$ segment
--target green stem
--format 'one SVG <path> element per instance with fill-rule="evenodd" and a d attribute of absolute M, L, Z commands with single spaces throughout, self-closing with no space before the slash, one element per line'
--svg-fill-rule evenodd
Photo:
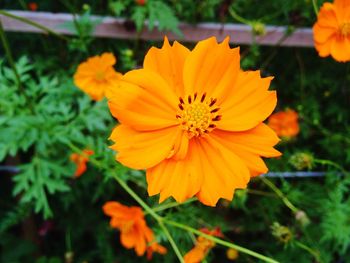
<path fill-rule="evenodd" d="M 250 25 L 252 25 L 251 21 L 245 19 L 237 14 L 232 7 L 230 9 L 229 7 L 229 12 L 232 17 L 239 22 L 243 23 L 244 24 L 252 26 Z"/>
<path fill-rule="evenodd" d="M 317 17 L 318 15 L 318 11 L 319 13 L 318 8 L 316 1 L 318 0 L 312 0 L 313 8 L 316 15 Z"/>
<path fill-rule="evenodd" d="M 346 176 L 350 176 L 350 173 L 349 172 L 345 170 L 345 168 L 340 165 L 339 164 L 334 162 L 330 160 L 318 159 L 314 159 L 314 163 L 319 163 L 317 164 L 332 166 L 340 171 Z"/>
<path fill-rule="evenodd" d="M 28 24 L 32 26 L 40 29 L 47 33 L 55 36 L 64 40 L 69 41 L 69 38 L 65 37 L 65 36 L 54 31 L 42 25 L 30 20 L 13 14 L 5 11 L 4 10 L 0 10 L 0 14 L 6 16 L 20 21 L 24 23 Z"/>
<path fill-rule="evenodd" d="M 299 209 L 291 203 L 289 199 L 285 196 L 283 192 L 276 187 L 273 182 L 272 182 L 268 179 L 266 177 L 260 176 L 260 180 L 265 184 L 272 190 L 276 193 L 276 194 L 283 202 L 293 213 L 297 213 L 300 209 Z"/>
<path fill-rule="evenodd" d="M 152 207 L 153 211 L 157 212 L 165 210 L 171 208 L 187 204 L 197 200 L 197 198 L 191 198 L 189 199 L 184 202 L 180 203 L 176 202 L 172 202 L 167 204 L 156 206 L 158 207 Z"/>
<path fill-rule="evenodd" d="M 167 238 L 171 245 L 173 249 L 179 260 L 179 262 L 184 263 L 184 260 L 182 255 L 180 251 L 172 237 L 167 228 L 164 224 L 162 220 L 161 219 L 158 223 L 167 237 Z"/>
<path fill-rule="evenodd" d="M 164 223 L 168 224 L 187 231 L 196 234 L 214 242 L 230 248 L 236 249 L 236 250 L 267 262 L 272 263 L 277 263 L 279 262 L 275 260 L 253 251 L 237 245 L 231 243 L 215 237 L 204 233 L 198 230 L 188 226 L 171 220 L 165 219 L 163 219 Z"/>
<path fill-rule="evenodd" d="M 0 21 L 0 37 L 5 51 L 6 55 L 15 75 L 19 89 L 21 89 L 21 82 L 20 77 L 17 70 L 16 66 L 13 59 L 9 45 L 3 28 L 1 20 Z"/>
<path fill-rule="evenodd" d="M 252 189 L 247 189 L 247 193 L 249 194 L 253 194 L 258 195 L 270 197 L 278 198 L 278 196 L 275 196 L 277 195 L 269 192 L 266 192 L 258 190 Z"/>
<path fill-rule="evenodd" d="M 300 248 L 306 251 L 312 255 L 316 260 L 317 262 L 321 262 L 319 257 L 319 253 L 316 251 L 315 251 L 311 248 L 299 241 L 295 241 L 295 244 Z"/>

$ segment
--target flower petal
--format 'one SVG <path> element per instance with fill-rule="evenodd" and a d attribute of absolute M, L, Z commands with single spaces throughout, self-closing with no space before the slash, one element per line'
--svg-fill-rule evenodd
<path fill-rule="evenodd" d="M 178 129 L 173 127 L 149 132 L 139 132 L 123 124 L 116 127 L 109 138 L 116 143 L 110 147 L 118 152 L 116 158 L 121 163 L 126 166 L 136 169 L 146 169 L 156 165 L 168 157 L 173 149 L 177 137 L 181 131 Z"/>
<path fill-rule="evenodd" d="M 177 125 L 176 112 L 177 99 L 170 89 L 166 88 L 167 84 L 161 77 L 153 72 L 144 70 L 136 70 L 130 72 L 123 76 L 121 81 L 119 81 L 117 86 L 107 92 L 110 110 L 113 116 L 117 118 L 122 123 L 128 125 L 136 130 L 147 131 L 165 128 L 171 126 Z"/>
<path fill-rule="evenodd" d="M 227 99 L 220 106 L 222 115 L 222 119 L 216 124 L 219 129 L 231 131 L 242 131 L 250 129 L 254 127 L 266 119 L 271 114 L 275 107 L 277 102 L 276 91 L 267 91 L 273 77 L 261 78 L 258 70 L 253 72 L 240 72 L 237 81 L 230 94 L 227 95 Z"/>
<path fill-rule="evenodd" d="M 210 137 L 205 140 L 200 140 L 200 149 L 197 154 L 198 154 L 202 164 L 203 170 L 205 172 L 203 182 L 200 190 L 197 195 L 198 199 L 203 203 L 210 206 L 215 206 L 220 197 L 232 201 L 234 190 L 238 188 L 245 188 L 250 178 L 249 171 L 247 167 L 239 157 Z"/>
<path fill-rule="evenodd" d="M 177 202 L 182 202 L 196 194 L 199 190 L 202 183 L 203 173 L 200 164 L 199 156 L 197 154 L 197 145 L 192 139 L 188 147 L 189 151 L 185 159 L 179 160 L 175 160 L 172 158 L 165 160 L 156 166 L 148 170 L 146 175 L 148 186 L 148 192 L 150 196 L 160 193 L 160 202 L 164 201 L 167 197 L 173 196 Z"/>
<path fill-rule="evenodd" d="M 350 41 L 349 39 L 350 37 L 338 37 L 332 42 L 331 47 L 331 54 L 334 59 L 340 62 L 345 62 L 350 61 Z"/>
<path fill-rule="evenodd" d="M 196 92 L 199 94 L 205 93 L 211 97 L 216 98 L 220 101 L 220 100 L 228 89 L 232 87 L 240 68 L 240 63 L 239 48 L 231 49 L 228 44 L 229 38 L 226 38 L 223 42 L 219 44 L 216 42 L 216 38 L 213 37 L 199 42 L 187 58 L 184 67 L 184 82 L 186 95 L 190 95 Z"/>
<path fill-rule="evenodd" d="M 153 47 L 149 50 L 145 57 L 144 64 L 144 68 L 158 73 L 168 84 L 178 96 L 183 96 L 184 91 L 182 78 L 184 64 L 185 60 L 190 52 L 187 48 L 175 41 L 171 47 L 167 38 L 165 37 L 162 49 L 160 49 Z"/>

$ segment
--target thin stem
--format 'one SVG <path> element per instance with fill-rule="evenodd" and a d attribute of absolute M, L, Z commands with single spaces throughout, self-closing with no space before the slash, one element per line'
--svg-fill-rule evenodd
<path fill-rule="evenodd" d="M 182 255 L 180 251 L 172 237 L 167 228 L 164 224 L 162 220 L 159 220 L 158 222 L 163 231 L 167 237 L 167 238 L 171 245 L 175 253 L 179 260 L 179 262 L 184 263 L 184 260 Z"/>
<path fill-rule="evenodd" d="M 341 171 L 344 175 L 349 176 L 350 176 L 350 173 L 349 172 L 345 170 L 345 168 L 340 165 L 339 164 L 334 162 L 330 160 L 318 159 L 314 159 L 314 163 L 319 163 L 317 164 L 332 166 L 337 169 Z"/>
<path fill-rule="evenodd" d="M 267 262 L 272 263 L 278 263 L 278 261 L 248 249 L 231 243 L 215 237 L 204 233 L 198 230 L 188 226 L 171 220 L 165 219 L 163 218 L 164 223 L 168 224 L 195 234 L 205 237 L 205 238 L 223 246 L 231 248 L 236 249 L 236 250 Z"/>
<path fill-rule="evenodd" d="M 239 22 L 240 22 L 247 25 L 251 25 L 252 23 L 248 20 L 245 19 L 237 14 L 232 7 L 230 9 L 229 7 L 229 12 L 231 16 Z"/>
<path fill-rule="evenodd" d="M 311 248 L 299 241 L 295 241 L 295 244 L 300 248 L 310 253 L 315 258 L 317 262 L 320 262 L 319 253 L 316 251 L 315 251 Z"/>
<path fill-rule="evenodd" d="M 9 45 L 3 28 L 1 20 L 0 21 L 0 37 L 9 63 L 11 66 L 16 78 L 18 87 L 21 89 L 21 82 L 20 77 L 17 70 L 16 66 L 13 59 Z"/>
<path fill-rule="evenodd" d="M 260 180 L 265 184 L 272 190 L 276 193 L 277 197 L 278 195 L 284 203 L 293 213 L 297 213 L 300 209 L 299 209 L 291 203 L 289 199 L 285 196 L 283 192 L 276 187 L 273 182 L 266 178 L 267 177 L 259 176 Z"/>
<path fill-rule="evenodd" d="M 54 31 L 42 25 L 30 20 L 13 14 L 5 11 L 4 10 L 0 10 L 0 14 L 20 21 L 24 23 L 28 24 L 32 26 L 40 29 L 49 34 L 51 34 L 55 36 L 64 40 L 69 41 L 69 38 L 65 37 L 65 36 Z"/>
<path fill-rule="evenodd" d="M 248 189 L 246 190 L 248 194 L 252 194 L 264 196 L 278 198 L 278 196 L 275 196 L 277 195 L 269 192 L 266 192 L 258 190 L 252 189 Z"/>
<path fill-rule="evenodd" d="M 172 202 L 167 204 L 156 206 L 158 207 L 152 207 L 153 211 L 157 212 L 165 210 L 171 208 L 187 204 L 197 200 L 197 198 L 191 198 L 189 199 L 184 202 L 180 203 L 176 202 Z"/>
<path fill-rule="evenodd" d="M 318 15 L 318 11 L 319 13 L 317 3 L 316 1 L 318 0 L 312 0 L 313 8 L 316 15 L 317 17 Z"/>

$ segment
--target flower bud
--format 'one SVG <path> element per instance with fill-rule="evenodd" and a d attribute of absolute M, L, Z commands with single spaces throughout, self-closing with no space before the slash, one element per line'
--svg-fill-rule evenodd
<path fill-rule="evenodd" d="M 280 225 L 278 222 L 274 222 L 272 226 L 271 225 L 272 234 L 276 239 L 283 243 L 287 244 L 293 237 L 293 235 L 291 231 L 288 227 Z"/>
<path fill-rule="evenodd" d="M 303 170 L 305 169 L 310 170 L 313 168 L 314 160 L 313 156 L 312 155 L 308 153 L 304 153 L 300 152 L 301 153 L 296 153 L 292 155 L 289 159 L 289 163 L 296 169 L 299 170 Z"/>

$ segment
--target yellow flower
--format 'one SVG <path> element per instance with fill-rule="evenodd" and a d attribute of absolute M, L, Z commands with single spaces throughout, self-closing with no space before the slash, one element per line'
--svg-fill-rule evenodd
<path fill-rule="evenodd" d="M 243 72 L 240 68 L 239 48 L 230 49 L 227 38 L 220 45 L 213 37 L 199 42 L 191 52 L 176 41 L 172 47 L 166 38 L 161 49 L 151 48 L 145 57 L 143 69 L 133 70 L 123 76 L 117 88 L 111 90 L 108 98 L 111 113 L 122 123 L 114 129 L 110 137 L 115 143 L 111 148 L 117 151 L 117 160 L 128 167 L 147 170 L 148 193 L 152 196 L 160 193 L 160 202 L 171 196 L 180 203 L 195 195 L 206 205 L 215 206 L 219 198 L 232 199 L 235 188 L 245 188 L 251 177 L 269 171 L 260 156 L 273 157 L 281 155 L 273 147 L 279 140 L 275 133 L 266 125 L 262 123 L 272 112 L 277 102 L 275 91 L 268 91 L 271 77 L 261 79 L 259 71 Z"/>
<path fill-rule="evenodd" d="M 82 63 L 78 66 L 77 70 L 74 76 L 74 81 L 75 85 L 89 95 L 92 99 L 97 101 L 102 99 L 105 96 L 108 89 L 115 87 L 120 79 L 122 74 L 118 72 L 116 72 L 113 66 L 116 62 L 116 59 L 113 54 L 109 53 L 104 53 L 100 56 L 95 56 L 90 58 L 86 61 Z"/>

